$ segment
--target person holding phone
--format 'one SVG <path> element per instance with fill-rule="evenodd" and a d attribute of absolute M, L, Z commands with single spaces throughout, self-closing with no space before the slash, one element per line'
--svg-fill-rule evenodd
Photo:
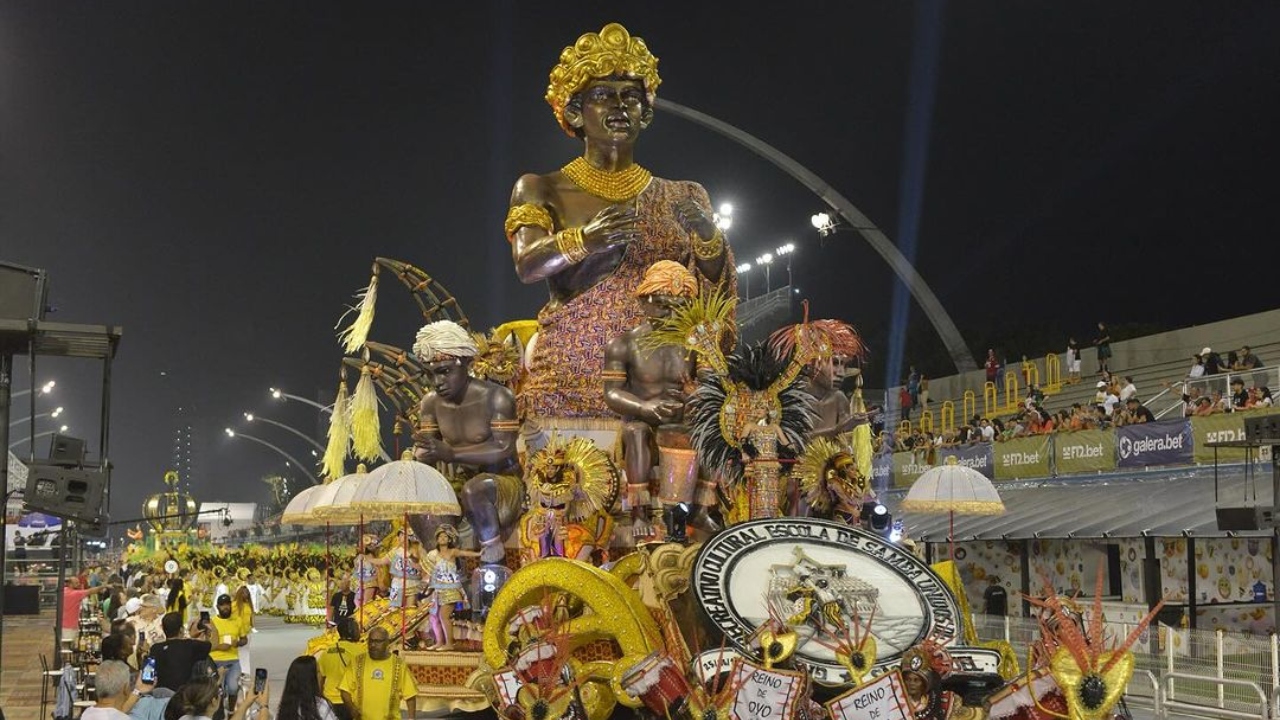
<path fill-rule="evenodd" d="M 221 594 L 216 601 L 217 615 L 211 618 L 212 646 L 209 656 L 223 674 L 222 683 L 228 713 L 235 710 L 240 673 L 239 648 L 246 644 L 247 639 L 243 634 L 244 625 L 241 618 L 234 615 L 232 611 L 232 600 L 229 594 Z"/>
<path fill-rule="evenodd" d="M 294 659 L 289 667 L 276 715 L 276 720 L 338 720 L 336 713 L 321 691 L 321 677 L 315 656 L 303 655 Z"/>
<path fill-rule="evenodd" d="M 211 643 L 203 639 L 182 638 L 182 616 L 177 611 L 167 613 L 162 619 L 162 626 L 167 640 L 152 646 L 149 657 L 155 661 L 157 674 L 154 684 L 175 691 L 190 678 L 195 664 L 208 658 L 212 649 Z"/>

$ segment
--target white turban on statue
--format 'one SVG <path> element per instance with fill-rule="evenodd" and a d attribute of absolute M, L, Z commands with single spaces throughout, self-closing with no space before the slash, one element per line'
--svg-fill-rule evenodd
<path fill-rule="evenodd" d="M 418 331 L 413 348 L 414 355 L 423 362 L 430 362 L 441 357 L 452 358 L 475 357 L 478 353 L 478 347 L 472 335 L 456 322 L 445 320 L 431 323 L 424 326 Z"/>

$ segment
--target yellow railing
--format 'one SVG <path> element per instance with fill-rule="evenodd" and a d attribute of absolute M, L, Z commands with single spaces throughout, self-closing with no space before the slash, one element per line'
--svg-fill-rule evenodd
<path fill-rule="evenodd" d="M 1050 353 L 1045 356 L 1045 384 L 1041 389 L 1047 394 L 1055 394 L 1061 391 L 1062 387 L 1061 366 L 1061 362 L 1056 353 Z"/>
<path fill-rule="evenodd" d="M 962 420 L 967 423 L 976 413 L 976 396 L 974 392 L 970 390 L 966 390 L 963 395 L 962 400 Z"/>
<path fill-rule="evenodd" d="M 953 401 L 947 400 L 942 403 L 940 407 L 940 424 L 943 432 L 947 432 L 955 429 L 956 425 L 955 412 L 955 405 Z"/>
<path fill-rule="evenodd" d="M 921 412 L 919 423 L 920 429 L 923 432 L 934 432 L 934 426 L 932 411 L 926 409 Z"/>
<path fill-rule="evenodd" d="M 998 392 L 996 386 L 993 382 L 985 382 L 983 387 L 984 417 L 991 417 L 999 408 Z"/>
<path fill-rule="evenodd" d="M 1040 376 L 1038 367 L 1035 362 L 1031 360 L 1021 362 L 1021 370 L 1024 377 L 1027 381 L 1027 388 L 1035 387 L 1040 385 Z"/>
<path fill-rule="evenodd" d="M 1019 390 L 1018 372 L 1006 372 L 1004 377 L 1005 391 L 1005 411 L 1012 411 L 1018 406 L 1021 400 Z"/>
<path fill-rule="evenodd" d="M 899 423 L 898 429 L 899 437 L 906 437 L 913 434 L 913 428 L 912 423 L 908 420 L 904 420 Z"/>

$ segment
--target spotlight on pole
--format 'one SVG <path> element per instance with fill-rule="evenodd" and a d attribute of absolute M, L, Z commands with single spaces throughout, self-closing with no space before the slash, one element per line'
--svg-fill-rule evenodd
<path fill-rule="evenodd" d="M 236 433 L 235 432 L 232 428 L 228 427 L 229 428 L 224 428 L 224 431 L 228 437 L 235 437 Z"/>
<path fill-rule="evenodd" d="M 811 216 L 811 223 L 818 232 L 820 237 L 825 237 L 835 232 L 837 228 L 835 219 L 829 214 L 825 212 L 820 212 Z"/>
<path fill-rule="evenodd" d="M 743 263 L 738 265 L 736 269 L 739 274 L 747 273 L 752 269 L 752 265 L 749 263 Z"/>
<path fill-rule="evenodd" d="M 713 221 L 718 228 L 723 231 L 727 231 L 732 225 L 733 206 L 729 203 L 722 203 L 719 208 L 718 212 L 713 213 Z"/>

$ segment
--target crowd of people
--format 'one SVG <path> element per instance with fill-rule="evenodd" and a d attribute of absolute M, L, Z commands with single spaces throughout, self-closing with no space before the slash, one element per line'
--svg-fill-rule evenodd
<path fill-rule="evenodd" d="M 1110 356 L 1108 348 L 1107 358 L 1100 358 L 1099 378 L 1092 402 L 1078 402 L 1056 410 L 1045 408 L 1045 392 L 1027 376 L 1027 395 L 1014 412 L 1003 417 L 972 416 L 966 423 L 937 432 L 915 425 L 910 432 L 898 432 L 888 427 L 875 438 L 874 445 L 878 452 L 909 452 L 987 442 L 996 442 L 1057 432 L 1104 429 L 1156 421 L 1157 417 L 1142 399 L 1132 376 L 1114 375 L 1105 365 Z M 1193 363 L 1182 380 L 1164 385 L 1181 391 L 1183 417 L 1193 417 L 1274 407 L 1274 400 L 1261 359 L 1246 345 L 1224 357 L 1207 347 L 1193 355 Z M 908 382 L 902 389 L 903 419 L 909 421 L 913 397 L 928 397 L 919 391 L 921 375 L 912 367 Z M 1071 338 L 1067 354 L 1068 383 L 1078 382 L 1080 376 L 1078 344 Z M 993 351 L 988 351 L 987 380 L 997 384 L 1002 367 Z M 1104 324 L 1099 323 L 1099 335 L 1109 344 Z"/>
<path fill-rule="evenodd" d="M 87 587 L 88 577 L 100 575 L 102 568 L 96 568 L 70 580 L 63 594 L 63 635 L 75 638 L 87 616 L 99 617 L 101 629 L 94 689 L 97 703 L 80 716 L 88 720 L 179 720 L 183 718 L 208 718 L 212 720 L 268 720 L 269 692 L 264 682 L 255 682 L 248 651 L 254 630 L 254 608 L 247 585 L 217 596 L 214 612 L 203 611 L 188 621 L 189 604 L 182 579 L 174 577 L 155 588 L 146 572 L 130 584 L 118 574 L 102 577 L 96 587 Z M 334 615 L 340 641 L 317 656 L 303 655 L 293 661 L 287 673 L 275 718 L 293 720 L 346 720 L 363 717 L 383 717 L 403 700 L 413 717 L 417 686 L 404 661 L 390 653 L 390 638 L 385 628 L 374 627 L 362 641 L 359 622 L 348 611 Z"/>

